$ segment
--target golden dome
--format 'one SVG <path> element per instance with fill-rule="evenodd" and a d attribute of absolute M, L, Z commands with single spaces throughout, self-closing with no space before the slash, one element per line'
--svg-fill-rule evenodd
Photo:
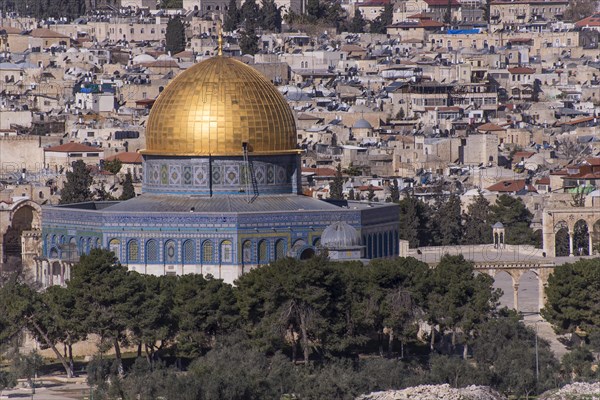
<path fill-rule="evenodd" d="M 196 64 L 177 76 L 158 97 L 151 110 L 146 129 L 146 148 L 142 154 L 191 156 L 198 155 L 212 155 L 216 156 L 239 155 L 243 153 L 242 144 L 247 142 L 249 151 L 256 154 L 283 153 L 296 152 L 296 128 L 291 110 L 285 99 L 265 77 L 253 68 L 234 59 L 218 56 Z"/>

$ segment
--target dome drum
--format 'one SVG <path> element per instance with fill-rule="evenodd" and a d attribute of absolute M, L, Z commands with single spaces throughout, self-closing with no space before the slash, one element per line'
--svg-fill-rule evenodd
<path fill-rule="evenodd" d="M 238 195 L 296 194 L 301 186 L 299 180 L 300 174 L 297 167 L 299 155 L 295 154 L 281 154 L 270 156 L 250 156 L 247 163 L 243 158 L 233 156 L 225 157 L 200 157 L 166 156 L 144 155 L 144 172 L 143 193 L 152 193 L 202 195 L 210 196 L 219 194 Z"/>

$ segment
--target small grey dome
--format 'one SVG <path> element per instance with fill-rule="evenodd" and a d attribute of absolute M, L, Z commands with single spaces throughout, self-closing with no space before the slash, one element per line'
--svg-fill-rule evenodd
<path fill-rule="evenodd" d="M 365 119 L 361 119 L 357 121 L 356 121 L 354 125 L 353 124 L 353 129 L 371 129 L 373 128 L 371 124 L 366 120 Z"/>
<path fill-rule="evenodd" d="M 496 222 L 492 227 L 492 228 L 496 228 L 501 229 L 499 228 L 504 228 L 504 225 L 500 222 Z"/>
<path fill-rule="evenodd" d="M 359 246 L 361 245 L 361 240 L 357 230 L 346 222 L 340 221 L 328 226 L 323 232 L 321 238 L 321 245 L 325 248 L 335 249 L 336 248 L 345 248 Z"/>

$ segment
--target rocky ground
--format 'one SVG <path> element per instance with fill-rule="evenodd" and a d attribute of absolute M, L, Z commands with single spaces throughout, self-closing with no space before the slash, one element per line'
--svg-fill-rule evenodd
<path fill-rule="evenodd" d="M 600 399 L 600 383 L 575 383 L 567 385 L 557 391 L 549 391 L 539 396 L 539 400 L 589 400 Z"/>
<path fill-rule="evenodd" d="M 489 387 L 483 386 L 470 386 L 465 388 L 457 389 L 452 388 L 447 384 L 443 385 L 425 385 L 413 387 L 395 391 L 375 392 L 358 397 L 357 400 L 469 400 L 507 400 L 507 398 Z M 600 400 L 600 382 L 598 383 L 575 383 L 567 385 L 560 389 L 546 392 L 538 397 L 538 400 Z"/>
<path fill-rule="evenodd" d="M 356 400 L 403 400 L 407 399 L 414 400 L 416 399 L 421 400 L 507 400 L 505 397 L 489 387 L 481 386 L 472 386 L 458 389 L 452 388 L 447 384 L 443 385 L 424 385 L 407 388 L 402 390 L 381 392 L 375 392 L 361 396 Z"/>

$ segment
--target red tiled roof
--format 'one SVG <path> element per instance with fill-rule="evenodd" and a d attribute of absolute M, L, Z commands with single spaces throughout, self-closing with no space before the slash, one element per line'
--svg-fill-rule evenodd
<path fill-rule="evenodd" d="M 112 161 L 117 159 L 123 163 L 130 164 L 141 164 L 142 162 L 142 156 L 140 153 L 134 152 L 121 152 L 123 153 L 118 153 L 112 156 L 107 157 L 105 161 Z"/>
<path fill-rule="evenodd" d="M 93 152 L 98 153 L 103 152 L 103 149 L 82 144 L 73 142 L 64 144 L 50 147 L 44 149 L 44 151 L 57 152 Z"/>
<path fill-rule="evenodd" d="M 371 189 L 372 187 L 373 191 L 379 191 L 383 190 L 383 188 L 376 186 L 375 186 L 362 185 L 355 188 L 361 191 L 367 191 Z"/>
<path fill-rule="evenodd" d="M 23 31 L 21 29 L 13 27 L 7 26 L 0 26 L 0 31 L 3 30 L 5 30 L 7 35 L 15 34 L 19 34 Z"/>
<path fill-rule="evenodd" d="M 476 128 L 479 131 L 487 132 L 500 131 L 504 131 L 507 130 L 503 127 L 496 124 L 490 123 L 486 123 Z"/>
<path fill-rule="evenodd" d="M 535 188 L 531 185 L 527 185 L 525 180 L 505 180 L 488 187 L 487 190 L 496 192 L 507 193 L 519 192 L 525 189 L 530 192 L 537 192 Z"/>
<path fill-rule="evenodd" d="M 575 24 L 576 27 L 600 27 L 600 13 L 599 13 L 592 15 L 577 22 Z"/>
<path fill-rule="evenodd" d="M 596 157 L 594 158 L 589 158 L 585 160 L 587 163 L 593 166 L 600 166 L 600 157 Z"/>
<path fill-rule="evenodd" d="M 590 121 L 594 120 L 595 117 L 591 116 L 592 117 L 585 117 L 579 118 L 559 124 L 560 125 L 576 125 L 580 123 L 590 122 Z"/>
<path fill-rule="evenodd" d="M 302 168 L 302 172 L 310 173 L 314 173 L 317 176 L 324 177 L 335 176 L 336 174 L 336 170 L 332 168 L 308 168 L 304 167 L 306 168 Z"/>
<path fill-rule="evenodd" d="M 512 67 L 514 68 L 509 68 L 508 71 L 512 74 L 531 74 L 535 73 L 535 69 L 526 67 Z"/>
<path fill-rule="evenodd" d="M 456 0 L 424 0 L 427 5 L 430 6 L 443 6 L 447 7 L 448 5 L 448 1 L 450 1 L 450 5 L 454 7 L 456 7 L 460 6 L 460 3 Z"/>
<path fill-rule="evenodd" d="M 34 37 L 43 38 L 60 38 L 69 39 L 69 37 L 49 29 L 42 28 L 38 28 L 31 31 L 30 36 Z"/>
<path fill-rule="evenodd" d="M 537 153 L 533 152 L 519 151 L 520 152 L 515 152 L 514 156 L 513 154 L 513 159 L 516 160 L 520 160 L 521 158 L 526 159 Z"/>
<path fill-rule="evenodd" d="M 536 184 L 545 185 L 551 184 L 550 183 L 550 178 L 548 177 L 542 177 L 536 181 Z"/>

